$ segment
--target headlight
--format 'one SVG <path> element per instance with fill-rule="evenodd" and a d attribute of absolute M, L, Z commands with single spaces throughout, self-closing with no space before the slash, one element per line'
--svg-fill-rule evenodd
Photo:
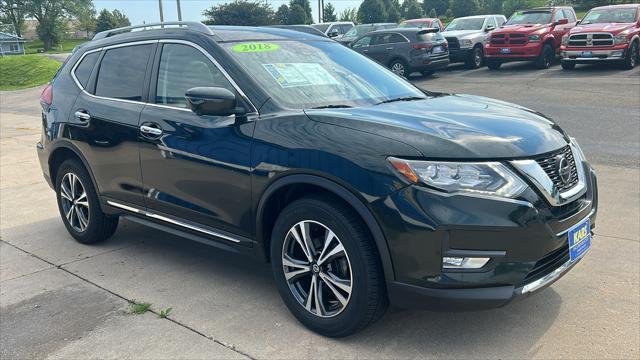
<path fill-rule="evenodd" d="M 540 41 L 540 35 L 528 35 L 528 41 L 531 42 L 536 42 Z"/>
<path fill-rule="evenodd" d="M 627 34 L 619 34 L 615 36 L 614 37 L 614 41 L 615 45 L 627 44 L 628 42 Z"/>
<path fill-rule="evenodd" d="M 577 155 L 581 158 L 582 161 L 586 161 L 586 156 L 585 156 L 583 151 L 575 138 L 571 137 L 570 138 L 570 142 L 573 147 L 578 153 Z"/>
<path fill-rule="evenodd" d="M 460 47 L 472 47 L 473 45 L 473 41 L 468 39 L 463 39 L 458 43 L 460 43 Z"/>
<path fill-rule="evenodd" d="M 563 46 L 567 46 L 568 44 L 569 37 L 568 35 L 564 35 L 562 38 L 562 44 Z"/>
<path fill-rule="evenodd" d="M 389 157 L 388 161 L 401 176 L 412 183 L 421 183 L 427 186 L 449 193 L 478 193 L 512 198 L 521 194 L 528 187 L 521 179 L 502 163 L 496 162 L 455 162 L 433 161 L 419 161 L 407 160 Z"/>

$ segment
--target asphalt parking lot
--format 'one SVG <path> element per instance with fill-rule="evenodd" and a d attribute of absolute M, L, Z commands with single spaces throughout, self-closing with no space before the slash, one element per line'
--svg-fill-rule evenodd
<path fill-rule="evenodd" d="M 428 90 L 482 95 L 520 104 L 550 116 L 578 140 L 599 174 L 600 206 L 593 247 L 582 262 L 556 284 L 527 299 L 497 310 L 461 313 L 444 313 L 391 309 L 377 324 L 351 337 L 337 340 L 320 337 L 301 326 L 282 304 L 267 266 L 122 220 L 115 237 L 100 245 L 88 246 L 77 243 L 67 234 L 58 214 L 53 191 L 44 183 L 33 146 L 40 137 L 39 93 L 42 88 L 0 93 L 0 358 L 311 358 L 640 358 L 640 69 L 625 71 L 608 67 L 579 66 L 575 71 L 565 72 L 558 65 L 541 72 L 526 64 L 509 64 L 497 73 L 487 69 L 467 70 L 458 65 L 433 76 L 410 79 Z M 160 319 L 156 314 L 128 315 L 128 301 L 148 301 L 155 312 L 172 307 L 169 319 Z"/>

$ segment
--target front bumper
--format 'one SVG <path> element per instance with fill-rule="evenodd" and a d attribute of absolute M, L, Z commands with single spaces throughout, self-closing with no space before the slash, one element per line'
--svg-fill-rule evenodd
<path fill-rule="evenodd" d="M 618 62 L 624 60 L 626 56 L 627 46 L 619 46 L 606 49 L 574 48 L 563 48 L 561 51 L 562 62 L 581 64 L 609 62 Z M 586 53 L 590 53 L 590 56 L 586 56 Z"/>
<path fill-rule="evenodd" d="M 390 303 L 400 307 L 425 307 L 431 309 L 470 310 L 500 307 L 514 300 L 536 292 L 558 280 L 579 261 L 569 262 L 567 230 L 588 217 L 594 229 L 597 212 L 597 181 L 595 173 L 587 163 L 583 163 L 586 175 L 586 192 L 571 203 L 556 207 L 552 206 L 532 187 L 518 199 L 504 199 L 475 196 L 447 195 L 416 186 L 410 186 L 400 190 L 376 204 L 376 211 L 388 241 L 396 278 L 387 285 Z M 442 256 L 479 256 L 483 254 L 492 259 L 481 269 L 442 269 Z"/>
<path fill-rule="evenodd" d="M 456 49 L 450 49 L 449 52 L 450 61 L 453 62 L 465 62 L 471 55 L 472 57 L 473 48 L 458 48 Z"/>
<path fill-rule="evenodd" d="M 521 46 L 505 45 L 504 46 L 488 44 L 485 47 L 485 57 L 491 59 L 499 59 L 506 62 L 509 61 L 532 61 L 539 57 L 542 49 L 542 43 L 538 42 L 531 42 Z M 510 52 L 504 54 L 502 49 L 505 49 L 508 48 Z"/>

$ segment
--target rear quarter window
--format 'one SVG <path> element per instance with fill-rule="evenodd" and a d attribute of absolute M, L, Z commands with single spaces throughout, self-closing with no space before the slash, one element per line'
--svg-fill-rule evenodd
<path fill-rule="evenodd" d="M 90 53 L 84 56 L 75 69 L 74 74 L 75 77 L 83 89 L 86 86 L 92 71 L 99 57 L 100 53 L 99 51 L 95 51 L 97 52 Z"/>

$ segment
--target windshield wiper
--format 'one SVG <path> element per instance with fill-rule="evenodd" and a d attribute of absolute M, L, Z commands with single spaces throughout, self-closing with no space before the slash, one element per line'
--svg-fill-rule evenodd
<path fill-rule="evenodd" d="M 425 97 L 409 96 L 405 97 L 401 97 L 385 100 L 375 104 L 376 105 L 395 102 L 408 101 L 422 100 L 426 99 Z"/>
<path fill-rule="evenodd" d="M 352 108 L 353 106 L 342 104 L 329 104 L 331 105 L 327 105 L 310 108 L 313 109 L 323 109 L 342 108 Z"/>

